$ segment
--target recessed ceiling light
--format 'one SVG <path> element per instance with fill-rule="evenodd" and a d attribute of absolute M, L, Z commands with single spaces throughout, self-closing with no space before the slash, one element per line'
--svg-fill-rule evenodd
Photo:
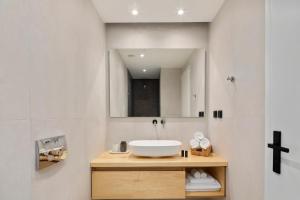
<path fill-rule="evenodd" d="M 140 54 L 140 57 L 143 58 L 144 58 L 145 55 L 144 54 Z"/>
<path fill-rule="evenodd" d="M 182 8 L 177 10 L 177 15 L 181 16 L 184 15 L 184 10 Z"/>
<path fill-rule="evenodd" d="M 133 9 L 131 12 L 131 14 L 135 16 L 139 14 L 139 13 L 137 9 Z"/>
<path fill-rule="evenodd" d="M 148 70 L 144 69 L 143 68 L 143 72 L 146 72 Z"/>

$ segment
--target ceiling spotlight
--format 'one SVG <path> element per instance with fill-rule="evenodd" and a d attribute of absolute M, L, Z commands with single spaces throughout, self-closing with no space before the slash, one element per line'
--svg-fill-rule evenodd
<path fill-rule="evenodd" d="M 184 10 L 182 8 L 177 10 L 177 15 L 181 16 L 184 15 Z"/>
<path fill-rule="evenodd" d="M 137 9 L 133 9 L 131 12 L 131 14 L 135 16 L 139 14 L 139 13 Z"/>
<path fill-rule="evenodd" d="M 148 70 L 144 69 L 143 68 L 143 72 L 146 72 Z"/>
<path fill-rule="evenodd" d="M 145 55 L 144 54 L 140 54 L 140 57 L 143 58 L 144 58 Z"/>

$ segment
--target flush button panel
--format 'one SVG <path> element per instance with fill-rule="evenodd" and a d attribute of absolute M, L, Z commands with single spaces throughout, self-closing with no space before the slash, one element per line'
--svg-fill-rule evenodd
<path fill-rule="evenodd" d="M 36 141 L 36 166 L 37 170 L 43 169 L 60 162 L 66 159 L 67 155 L 67 149 L 66 140 L 65 136 L 56 136 L 58 137 L 47 138 L 39 140 Z"/>

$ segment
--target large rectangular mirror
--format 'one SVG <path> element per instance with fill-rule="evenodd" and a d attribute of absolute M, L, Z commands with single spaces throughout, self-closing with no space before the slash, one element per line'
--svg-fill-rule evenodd
<path fill-rule="evenodd" d="M 205 110 L 205 49 L 114 49 L 109 51 L 109 65 L 110 87 L 110 117 L 200 117 L 204 114 Z"/>

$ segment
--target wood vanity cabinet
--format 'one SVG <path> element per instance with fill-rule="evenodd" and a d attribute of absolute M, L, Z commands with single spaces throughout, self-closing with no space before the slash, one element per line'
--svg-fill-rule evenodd
<path fill-rule="evenodd" d="M 144 170 L 140 171 L 92 171 L 92 198 L 95 199 L 185 199 L 185 171 L 147 171 Z"/>
<path fill-rule="evenodd" d="M 221 158 L 217 157 L 204 157 L 192 156 L 188 158 L 175 157 L 169 158 L 140 158 L 129 155 L 112 155 L 108 153 L 104 153 L 98 158 L 92 161 L 91 164 L 92 188 L 91 195 L 93 200 L 110 199 L 175 199 L 220 197 L 224 197 L 226 193 L 226 189 L 225 185 L 226 179 L 226 172 L 227 162 Z M 220 191 L 212 192 L 185 192 L 185 181 L 186 173 L 193 168 L 202 168 L 216 178 L 220 183 L 222 187 Z"/>

